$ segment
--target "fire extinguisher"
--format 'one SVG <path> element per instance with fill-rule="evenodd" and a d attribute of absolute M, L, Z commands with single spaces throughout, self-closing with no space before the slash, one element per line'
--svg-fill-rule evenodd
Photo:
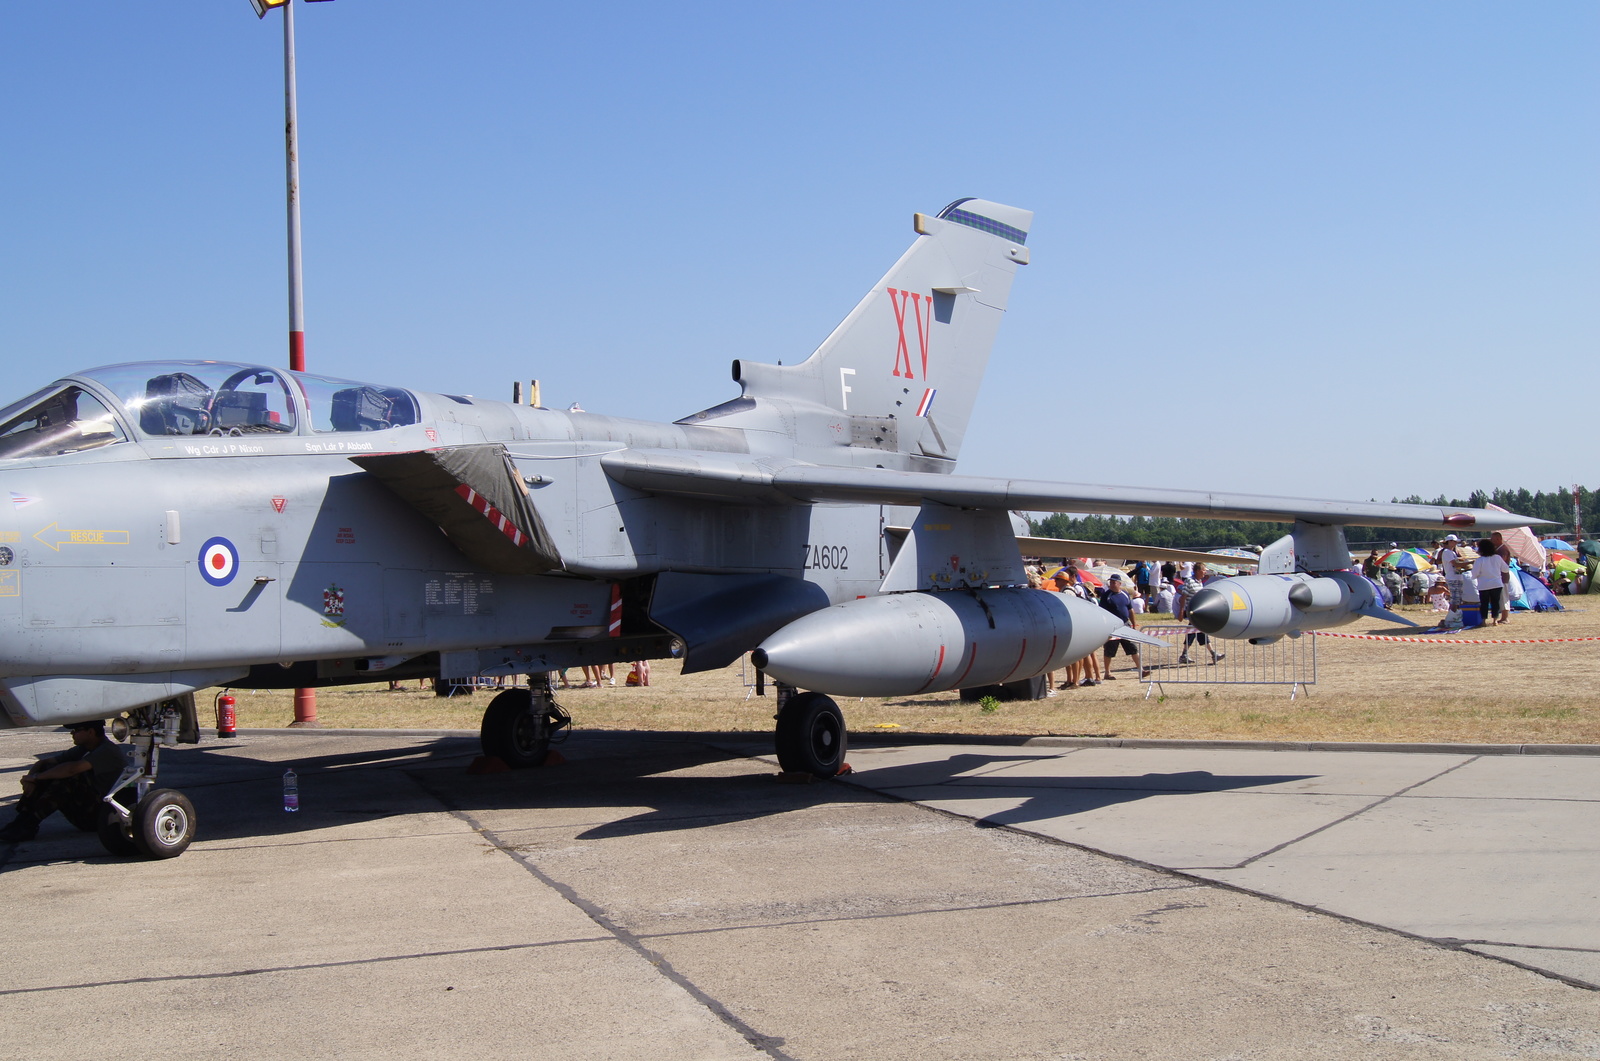
<path fill-rule="evenodd" d="M 236 701 L 234 697 L 225 691 L 217 696 L 215 705 L 216 711 L 216 731 L 219 738 L 236 738 Z"/>

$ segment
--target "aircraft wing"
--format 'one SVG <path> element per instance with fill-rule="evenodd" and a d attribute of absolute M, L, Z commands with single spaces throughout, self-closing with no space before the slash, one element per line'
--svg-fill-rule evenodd
<path fill-rule="evenodd" d="M 1259 558 L 1192 550 L 1131 544 L 1018 535 L 1015 539 L 1023 554 L 1045 557 L 1087 557 L 1184 562 L 1201 562 L 1232 567 L 1255 567 Z M 896 539 L 904 538 L 912 528 L 903 526 L 885 526 L 884 533 Z"/>
<path fill-rule="evenodd" d="M 628 449 L 605 455 L 601 462 L 609 476 L 625 485 L 649 492 L 742 502 L 780 499 L 803 503 L 828 501 L 915 506 L 930 501 L 955 507 L 1136 516 L 1162 516 L 1336 525 L 1436 528 L 1487 532 L 1550 522 L 1484 509 L 1372 502 L 1354 502 L 1260 495 L 976 477 L 866 468 L 844 468 L 738 454 Z"/>

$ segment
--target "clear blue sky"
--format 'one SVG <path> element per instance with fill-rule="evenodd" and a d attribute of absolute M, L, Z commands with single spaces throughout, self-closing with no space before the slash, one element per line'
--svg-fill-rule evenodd
<path fill-rule="evenodd" d="M 733 357 L 794 362 L 810 351 L 911 241 L 910 215 L 970 194 L 1032 208 L 1038 216 L 960 467 L 976 474 L 1358 498 L 1595 481 L 1590 373 L 1600 336 L 1600 6 L 1591 2 L 1281 3 L 542 3 L 341 0 L 298 6 L 308 359 L 313 371 L 431 389 L 509 398 L 512 379 L 541 378 L 547 404 L 670 420 L 736 394 L 727 369 Z M 73 368 L 170 356 L 285 360 L 281 15 L 257 21 L 246 0 L 74 0 L 7 4 L 1 38 L 5 166 L 0 172 L 0 360 L 13 398 Z"/>

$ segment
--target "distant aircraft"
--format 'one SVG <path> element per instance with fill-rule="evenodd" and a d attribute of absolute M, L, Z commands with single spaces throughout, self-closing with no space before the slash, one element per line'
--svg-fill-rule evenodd
<path fill-rule="evenodd" d="M 0 521 L 0 720 L 21 727 L 109 717 L 136 752 L 101 830 L 108 848 L 169 858 L 194 836 L 194 809 L 178 791 L 154 788 L 159 748 L 198 738 L 192 694 L 207 687 L 313 687 L 417 676 L 533 675 L 532 687 L 497 694 L 482 717 L 483 749 L 515 765 L 539 764 L 566 717 L 550 698 L 545 671 L 588 664 L 681 656 L 686 673 L 724 667 L 745 653 L 778 684 L 777 753 L 783 768 L 832 777 L 842 765 L 847 726 L 831 695 L 902 695 L 1019 681 L 1087 656 L 1112 636 L 1143 638 L 1091 603 L 1027 588 L 1012 510 L 1294 521 L 1294 531 L 1264 553 L 1260 573 L 1215 583 L 1192 607 L 1195 623 L 1222 636 L 1264 640 L 1385 613 L 1350 562 L 1343 525 L 1507 529 L 1540 521 L 1489 511 L 978 478 L 952 474 L 1016 269 L 1028 262 L 1029 210 L 963 198 L 934 215 L 915 214 L 915 242 L 806 361 L 790 366 L 735 360 L 739 396 L 668 424 L 625 420 L 218 361 L 119 364 L 69 375 L 0 411 L 0 468 L 11 502 Z"/>

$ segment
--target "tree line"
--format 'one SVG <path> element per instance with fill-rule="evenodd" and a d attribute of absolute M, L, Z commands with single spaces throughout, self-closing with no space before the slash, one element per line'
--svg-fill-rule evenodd
<path fill-rule="evenodd" d="M 1170 548 L 1201 549 L 1268 544 L 1292 530 L 1292 524 L 1228 520 L 1157 517 L 1074 516 L 1055 514 L 1030 522 L 1034 536 L 1088 540 Z M 1415 494 L 1390 501 L 1456 508 L 1484 508 L 1489 502 L 1522 515 L 1554 521 L 1558 526 L 1544 529 L 1553 534 L 1573 531 L 1572 491 L 1565 489 L 1531 492 L 1526 488 L 1473 492 L 1467 499 L 1440 497 L 1427 499 Z M 1345 538 L 1353 545 L 1396 541 L 1409 545 L 1429 541 L 1443 533 L 1414 529 L 1349 526 Z M 1582 524 L 1588 537 L 1597 531 L 1592 515 L 1598 492 L 1580 487 L 1578 491 Z"/>

